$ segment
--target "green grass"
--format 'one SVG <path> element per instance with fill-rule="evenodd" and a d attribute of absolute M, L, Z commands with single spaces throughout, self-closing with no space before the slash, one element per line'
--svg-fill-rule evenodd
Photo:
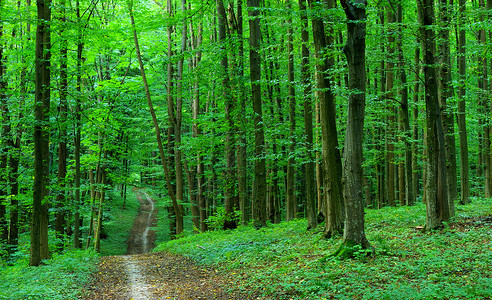
<path fill-rule="evenodd" d="M 186 237 L 158 245 L 155 251 L 166 251 L 190 257 L 204 264 L 209 264 L 227 274 L 231 287 L 245 291 L 254 291 L 273 299 L 484 299 L 492 297 L 492 226 L 474 221 L 470 218 L 492 214 L 492 201 L 488 199 L 474 199 L 472 204 L 457 207 L 454 222 L 441 231 L 423 233 L 415 227 L 425 224 L 425 206 L 421 204 L 411 207 L 386 208 L 379 210 L 368 210 L 366 216 L 366 234 L 377 253 L 370 257 L 361 254 L 358 259 L 340 260 L 329 257 L 341 244 L 341 237 L 327 240 L 322 238 L 322 226 L 314 231 L 306 231 L 307 222 L 303 219 L 269 226 L 258 230 L 251 227 L 242 227 L 233 231 L 216 231 Z"/>
<path fill-rule="evenodd" d="M 90 280 L 90 274 L 94 271 L 97 266 L 97 254 L 91 251 L 72 250 L 63 254 L 57 254 L 53 255 L 52 259 L 45 261 L 45 265 L 37 267 L 28 267 L 28 259 L 22 259 L 12 266 L 0 265 L 0 299 L 7 299 L 11 300 L 20 299 L 76 299 L 82 295 L 83 289 Z"/>
<path fill-rule="evenodd" d="M 129 236 L 130 230 L 137 215 L 140 205 L 134 193 L 129 188 L 128 190 L 125 208 L 123 208 L 123 198 L 119 196 L 119 192 L 115 191 L 110 195 L 111 203 L 106 203 L 106 207 L 104 215 L 105 219 L 103 225 L 103 231 L 107 237 L 101 240 L 101 256 L 118 255 L 126 254 L 127 246 L 126 242 Z"/>

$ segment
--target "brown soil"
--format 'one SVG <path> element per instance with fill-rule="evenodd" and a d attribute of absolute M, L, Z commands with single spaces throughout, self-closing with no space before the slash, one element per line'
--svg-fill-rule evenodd
<path fill-rule="evenodd" d="M 224 291 L 224 286 L 231 285 L 224 275 L 213 269 L 203 267 L 186 258 L 166 253 L 145 253 L 144 248 L 151 250 L 154 244 L 155 232 L 148 230 L 147 241 L 147 247 L 144 247 L 142 236 L 147 226 L 151 204 L 146 199 L 146 194 L 134 189 L 141 204 L 141 209 L 132 229 L 128 243 L 127 255 L 102 257 L 99 265 L 99 269 L 94 275 L 93 285 L 89 289 L 88 294 L 85 299 L 210 299 L 259 299 L 254 296 L 241 294 L 236 292 L 228 293 Z M 155 208 L 151 224 L 156 224 Z"/>

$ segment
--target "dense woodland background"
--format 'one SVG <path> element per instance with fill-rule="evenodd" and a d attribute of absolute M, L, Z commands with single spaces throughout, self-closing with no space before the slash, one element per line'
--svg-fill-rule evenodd
<path fill-rule="evenodd" d="M 306 216 L 309 229 L 324 219 L 325 236 L 342 233 L 345 222 L 345 238 L 356 232 L 353 243 L 370 246 L 364 236 L 363 207 L 377 209 L 386 206 L 411 205 L 419 201 L 427 202 L 427 229 L 438 228 L 454 214 L 454 202 L 467 203 L 471 196 L 491 197 L 492 185 L 490 148 L 491 82 L 492 1 L 451 0 L 306 2 L 278 1 L 160 1 L 40 0 L 35 4 L 28 1 L 0 1 L 0 93 L 2 125 L 0 139 L 0 232 L 1 254 L 14 253 L 21 239 L 31 235 L 31 266 L 49 257 L 49 244 L 52 249 L 93 247 L 98 251 L 105 205 L 116 192 L 126 197 L 127 187 L 151 185 L 168 205 L 171 235 L 179 236 L 190 217 L 196 230 L 208 231 L 207 217 L 215 215 L 225 229 L 252 222 L 255 227 Z M 362 166 L 363 178 L 350 177 Z M 363 59 L 352 65 L 354 56 Z M 361 115 L 352 118 L 357 109 Z"/>

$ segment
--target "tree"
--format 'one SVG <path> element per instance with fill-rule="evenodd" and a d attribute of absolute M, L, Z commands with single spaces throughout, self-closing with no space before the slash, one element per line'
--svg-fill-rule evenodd
<path fill-rule="evenodd" d="M 299 8 L 301 12 L 301 22 L 302 26 L 301 30 L 302 48 L 301 73 L 301 82 L 304 87 L 303 95 L 305 141 L 306 145 L 306 161 L 304 166 L 305 170 L 306 187 L 305 191 L 306 195 L 306 217 L 308 221 L 308 229 L 314 229 L 317 225 L 316 187 L 315 166 L 315 157 L 313 149 L 314 142 L 313 131 L 313 108 L 311 94 L 312 90 L 310 80 L 309 55 L 308 43 L 309 43 L 308 20 L 306 10 L 306 0 L 299 0 Z"/>
<path fill-rule="evenodd" d="M 336 117 L 333 91 L 331 89 L 330 79 L 328 75 L 329 69 L 333 65 L 333 61 L 328 59 L 328 56 L 323 56 L 323 53 L 326 49 L 327 45 L 333 42 L 332 36 L 328 42 L 325 39 L 325 33 L 323 21 L 318 13 L 313 16 L 312 23 L 316 62 L 316 82 L 318 91 L 317 95 L 320 103 L 320 117 L 322 137 L 322 145 L 323 185 L 324 208 L 323 212 L 325 219 L 325 223 L 324 236 L 329 237 L 341 233 L 343 216 L 342 212 L 343 198 L 341 180 L 341 162 L 338 147 L 338 141 L 336 125 Z M 313 1 L 309 1 L 309 5 L 311 9 L 315 8 Z M 332 9 L 334 2 L 330 1 L 327 6 Z"/>
<path fill-rule="evenodd" d="M 426 223 L 426 229 L 431 230 L 441 227 L 443 221 L 447 221 L 450 217 L 449 212 L 445 160 L 445 150 L 444 135 L 441 114 L 438 101 L 437 74 L 436 70 L 435 57 L 436 50 L 435 33 L 433 27 L 435 23 L 434 8 L 434 1 L 430 0 L 417 0 L 418 9 L 421 11 L 420 16 L 420 20 L 424 69 L 425 100 L 426 112 L 426 127 L 427 165 L 425 194 L 426 198 L 426 210 L 427 214 Z"/>
<path fill-rule="evenodd" d="M 33 204 L 31 230 L 31 243 L 30 266 L 38 266 L 41 262 L 41 260 L 49 258 L 48 237 L 48 203 L 49 167 L 49 159 L 50 153 L 49 144 L 50 124 L 49 120 L 50 100 L 50 70 L 51 46 L 50 33 L 51 11 L 51 0 L 37 0 L 37 18 L 36 43 L 36 56 L 35 69 L 36 73 L 35 82 L 35 105 L 34 146 L 34 171 Z"/>
<path fill-rule="evenodd" d="M 363 174 L 362 169 L 363 153 L 362 151 L 364 118 L 365 114 L 365 100 L 366 78 L 365 58 L 366 12 L 367 1 L 363 0 L 354 0 L 352 1 L 340 1 L 347 17 L 347 41 L 344 48 L 344 52 L 347 58 L 349 71 L 349 87 L 350 91 L 348 107 L 347 125 L 345 139 L 343 172 L 344 188 L 345 210 L 345 225 L 342 245 L 338 251 L 340 256 L 353 255 L 353 247 L 357 245 L 365 249 L 371 247 L 365 235 L 364 222 L 364 202 L 362 190 Z"/>
<path fill-rule="evenodd" d="M 296 218 L 297 206 L 297 201 L 295 193 L 295 144 L 296 136 L 295 138 L 296 116 L 296 97 L 295 93 L 294 70 L 293 36 L 292 18 L 289 14 L 288 24 L 287 41 L 288 63 L 288 69 L 287 73 L 288 77 L 288 82 L 289 116 L 290 123 L 289 130 L 290 139 L 289 146 L 289 156 L 287 164 L 286 193 L 286 222 Z M 291 1 L 287 0 L 287 10 L 291 13 L 292 8 Z"/>
<path fill-rule="evenodd" d="M 458 102 L 458 109 L 457 120 L 459 133 L 460 151 L 461 156 L 460 163 L 461 179 L 460 177 L 461 188 L 460 203 L 463 204 L 470 202 L 469 173 L 468 142 L 466 119 L 466 90 L 465 86 L 466 78 L 466 33 L 464 28 L 466 7 L 466 0 L 459 0 L 459 12 L 457 32 L 459 29 L 457 49 L 457 58 L 459 77 Z"/>
<path fill-rule="evenodd" d="M 259 13 L 260 4 L 260 0 L 248 0 L 250 36 L 250 54 L 249 52 L 252 102 L 254 117 L 253 117 L 255 137 L 255 162 L 254 175 L 255 173 L 254 186 L 253 203 L 252 216 L 257 226 L 266 226 L 266 211 L 265 207 L 266 193 L 266 170 L 265 147 L 265 143 L 261 96 L 261 68 L 259 51 L 261 35 L 260 20 L 260 11 Z"/>

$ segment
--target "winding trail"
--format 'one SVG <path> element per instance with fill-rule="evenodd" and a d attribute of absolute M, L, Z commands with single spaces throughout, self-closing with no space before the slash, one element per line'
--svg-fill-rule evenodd
<path fill-rule="evenodd" d="M 133 299 L 137 300 L 150 299 L 208 299 L 229 300 L 260 299 L 255 297 L 238 293 L 227 293 L 223 290 L 224 286 L 231 286 L 231 279 L 221 274 L 216 270 L 197 265 L 189 259 L 167 253 L 149 253 L 155 245 L 155 232 L 151 229 L 157 223 L 157 210 L 153 198 L 143 191 L 135 188 L 133 190 L 141 206 L 130 233 L 127 243 L 127 254 L 122 256 L 112 256 L 102 257 L 99 266 L 99 270 L 94 274 L 93 285 L 89 287 L 84 299 L 90 300 L 99 299 L 104 300 L 115 299 L 122 300 Z"/>

